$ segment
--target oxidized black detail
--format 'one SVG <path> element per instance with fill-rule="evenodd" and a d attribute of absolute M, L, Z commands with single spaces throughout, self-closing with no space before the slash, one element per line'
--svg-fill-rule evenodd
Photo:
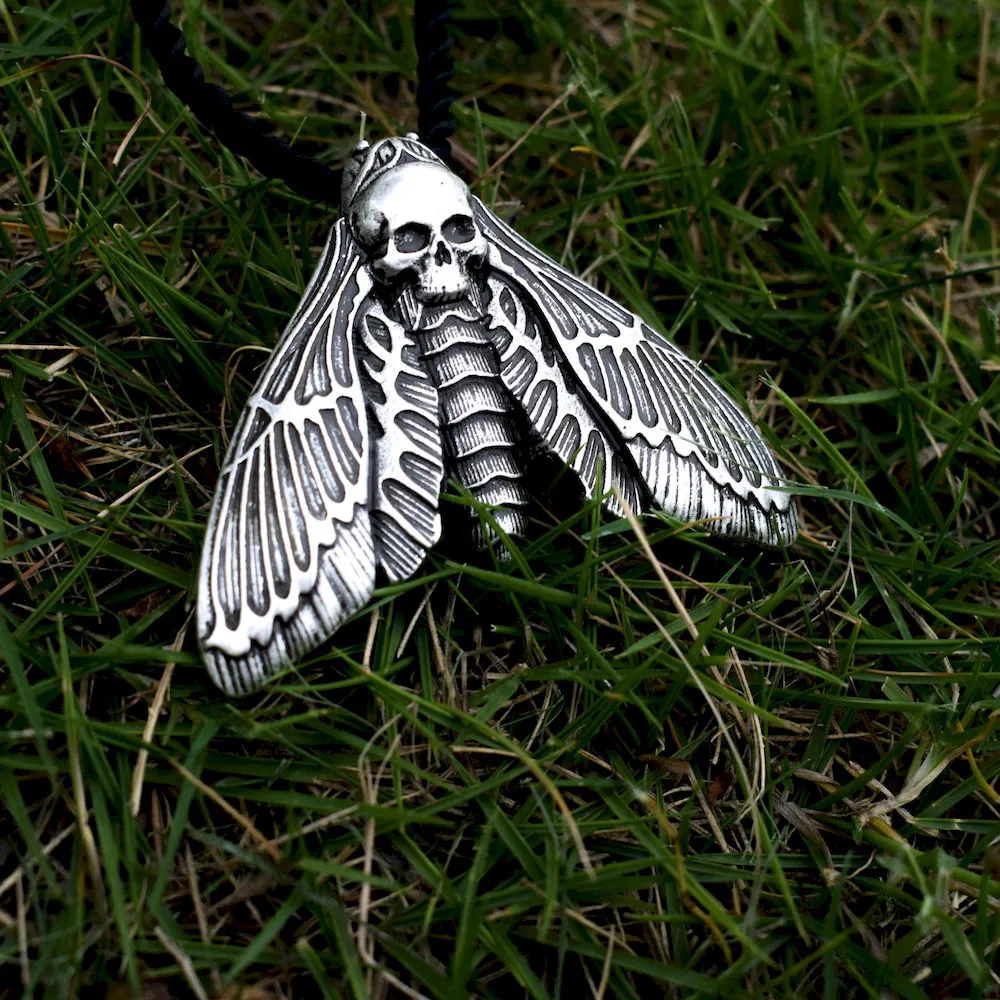
<path fill-rule="evenodd" d="M 494 522 L 507 535 L 523 535 L 527 529 L 525 459 L 531 447 L 549 450 L 576 473 L 585 491 L 614 512 L 658 509 L 714 531 L 774 546 L 791 544 L 799 530 L 795 503 L 764 440 L 738 405 L 696 364 L 642 321 L 547 258 L 491 213 L 429 149 L 411 136 L 358 147 L 344 174 L 342 214 L 290 326 L 272 355 L 232 440 L 209 521 L 199 583 L 198 634 L 213 679 L 231 694 L 253 689 L 326 638 L 368 601 L 379 569 L 392 582 L 412 577 L 440 535 L 439 495 L 446 480 L 454 479 L 490 511 Z M 474 529 L 481 544 L 496 543 L 495 533 L 477 519 Z"/>

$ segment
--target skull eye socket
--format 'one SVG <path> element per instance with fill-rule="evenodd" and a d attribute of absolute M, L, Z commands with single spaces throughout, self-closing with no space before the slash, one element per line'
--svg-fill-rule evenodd
<path fill-rule="evenodd" d="M 467 243 L 473 240 L 476 234 L 475 226 L 472 217 L 465 215 L 455 215 L 448 219 L 442 226 L 442 234 L 450 243 L 455 244 Z"/>
<path fill-rule="evenodd" d="M 431 231 L 427 226 L 415 223 L 410 223 L 399 228 L 395 233 L 393 238 L 396 249 L 402 253 L 414 253 L 426 248 L 430 241 Z"/>

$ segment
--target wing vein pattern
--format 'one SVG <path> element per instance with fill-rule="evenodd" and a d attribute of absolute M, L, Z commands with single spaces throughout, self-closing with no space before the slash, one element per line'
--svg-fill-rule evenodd
<path fill-rule="evenodd" d="M 642 508 L 637 498 L 647 492 L 655 506 L 685 522 L 704 521 L 710 530 L 775 546 L 792 544 L 798 530 L 798 515 L 791 493 L 782 490 L 783 476 L 763 437 L 737 403 L 697 364 L 641 320 L 546 257 L 475 199 L 475 216 L 489 243 L 489 307 L 491 327 L 501 358 L 503 378 L 546 443 L 576 470 L 590 495 L 600 495 L 616 483 L 634 510 Z M 604 501 L 612 511 L 619 509 L 612 496 Z"/>
<path fill-rule="evenodd" d="M 374 588 L 376 562 L 370 512 L 371 443 L 354 334 L 359 309 L 371 289 L 371 280 L 343 221 L 335 225 L 302 301 L 252 393 L 228 449 L 210 516 L 200 570 L 198 608 L 198 638 L 212 679 L 231 695 L 249 691 L 314 647 L 367 602 Z"/>
<path fill-rule="evenodd" d="M 423 365 L 411 334 L 389 317 L 374 296 L 367 301 L 358 325 L 361 366 L 373 442 L 372 499 L 371 519 L 377 561 L 391 583 L 409 579 L 441 536 L 441 524 L 438 504 L 445 473 L 438 413 L 439 395 Z"/>

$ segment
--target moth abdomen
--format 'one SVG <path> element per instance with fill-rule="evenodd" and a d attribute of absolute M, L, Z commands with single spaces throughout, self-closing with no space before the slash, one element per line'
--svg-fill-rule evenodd
<path fill-rule="evenodd" d="M 512 400 L 500 377 L 499 358 L 482 320 L 472 321 L 454 314 L 434 328 L 416 333 L 423 366 L 438 391 L 438 408 L 442 445 L 447 471 L 478 500 L 492 507 L 495 520 L 507 534 L 524 535 L 527 525 L 526 509 L 529 498 L 524 483 L 520 438 L 510 411 Z M 477 529 L 477 543 L 487 542 L 491 533 Z"/>

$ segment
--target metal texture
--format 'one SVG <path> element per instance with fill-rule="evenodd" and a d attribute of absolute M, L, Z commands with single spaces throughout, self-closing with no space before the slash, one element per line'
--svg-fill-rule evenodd
<path fill-rule="evenodd" d="M 368 601 L 380 571 L 391 582 L 411 577 L 440 536 L 439 494 L 450 477 L 491 509 L 495 523 L 512 536 L 526 532 L 525 458 L 534 449 L 548 449 L 574 470 L 586 492 L 620 514 L 619 494 L 632 510 L 661 510 L 714 531 L 773 546 L 792 543 L 798 531 L 796 505 L 765 442 L 743 411 L 704 370 L 642 321 L 550 260 L 489 211 L 448 168 L 413 136 L 360 144 L 344 175 L 342 211 L 302 301 L 261 376 L 230 445 L 209 520 L 199 579 L 198 636 L 212 678 L 231 694 L 250 691 L 321 642 Z M 494 530 L 478 522 L 473 527 L 483 545 L 493 541 Z"/>

